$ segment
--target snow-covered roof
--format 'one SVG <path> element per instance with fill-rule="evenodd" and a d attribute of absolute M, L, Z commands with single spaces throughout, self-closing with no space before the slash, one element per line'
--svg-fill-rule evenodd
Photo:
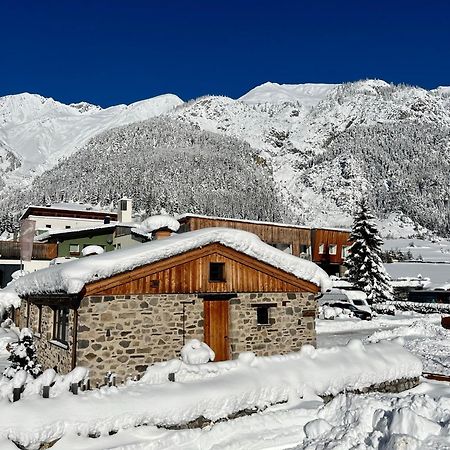
<path fill-rule="evenodd" d="M 278 222 L 262 221 L 246 219 L 229 218 L 225 217 L 213 216 L 208 216 L 199 214 L 189 213 L 184 213 L 176 216 L 176 218 L 179 221 L 189 218 L 197 218 L 213 220 L 219 220 L 237 222 L 264 225 L 282 227 L 303 229 L 304 230 L 311 230 L 316 229 L 333 231 L 346 232 L 351 232 L 351 229 L 347 228 L 331 227 L 326 226 L 324 227 L 314 227 L 303 225 L 282 223 Z"/>
<path fill-rule="evenodd" d="M 248 223 L 265 225 L 294 228 L 305 229 L 310 230 L 311 227 L 300 225 L 291 224 L 287 224 L 276 222 L 263 221 L 242 219 L 221 217 L 217 216 L 209 216 L 197 214 L 187 213 L 182 213 L 184 214 L 177 215 L 176 218 L 179 221 L 189 218 L 199 218 L 213 220 L 233 221 L 234 222 Z"/>
<path fill-rule="evenodd" d="M 418 277 L 399 277 L 399 278 L 391 280 L 391 285 L 394 287 L 429 287 L 431 284 L 430 278 Z"/>
<path fill-rule="evenodd" d="M 314 263 L 285 253 L 266 244 L 255 235 L 246 231 L 223 228 L 207 228 L 205 229 L 174 235 L 169 238 L 153 241 L 137 246 L 80 259 L 34 272 L 18 280 L 14 284 L 16 290 L 19 295 L 62 293 L 75 294 L 80 292 L 87 283 L 96 281 L 180 254 L 214 243 L 218 243 L 278 268 L 295 276 L 300 279 L 313 283 L 324 291 L 331 287 L 331 281 L 325 271 Z"/>
<path fill-rule="evenodd" d="M 82 233 L 92 231 L 115 229 L 116 223 L 112 223 L 106 224 L 88 227 L 79 228 L 61 229 L 50 229 L 45 232 L 40 234 L 33 239 L 38 242 L 47 240 L 51 237 L 70 234 L 78 233 Z M 132 227 L 136 225 L 129 225 L 119 224 L 122 226 L 127 226 Z"/>

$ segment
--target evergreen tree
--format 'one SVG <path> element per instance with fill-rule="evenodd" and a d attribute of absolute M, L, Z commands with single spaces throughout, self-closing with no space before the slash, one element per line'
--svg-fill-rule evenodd
<path fill-rule="evenodd" d="M 29 373 L 35 378 L 42 373 L 41 365 L 36 361 L 36 349 L 33 340 L 33 336 L 29 328 L 23 328 L 20 333 L 19 340 L 16 342 L 10 344 L 10 355 L 8 359 L 12 364 L 4 371 L 4 375 L 9 378 L 11 378 L 20 370 L 24 370 Z"/>
<path fill-rule="evenodd" d="M 369 212 L 366 199 L 362 199 L 358 204 L 350 238 L 353 243 L 350 249 L 346 264 L 348 267 L 348 273 L 349 279 L 357 289 L 364 291 L 367 295 L 369 303 L 377 303 L 394 299 L 392 287 L 389 282 L 390 278 L 383 265 L 381 257 L 382 252 L 381 248 L 382 244 L 382 240 L 375 225 L 372 214 Z"/>

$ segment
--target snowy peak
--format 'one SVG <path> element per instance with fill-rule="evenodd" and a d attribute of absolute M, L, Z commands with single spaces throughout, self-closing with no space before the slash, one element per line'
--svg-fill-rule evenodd
<path fill-rule="evenodd" d="M 249 104 L 269 103 L 273 104 L 286 103 L 298 103 L 306 107 L 313 107 L 329 94 L 329 93 L 339 85 L 335 84 L 308 83 L 302 84 L 281 84 L 268 82 L 254 88 L 238 99 Z"/>
<path fill-rule="evenodd" d="M 3 172 L 9 172 L 5 178 L 6 185 L 15 183 L 19 180 L 29 182 L 35 176 L 53 167 L 60 158 L 69 156 L 84 145 L 95 135 L 109 129 L 154 117 L 168 112 L 184 102 L 173 94 L 162 95 L 130 104 L 114 106 L 104 109 L 86 102 L 67 105 L 36 94 L 24 93 L 0 97 L 0 142 L 3 149 L 0 163 Z M 20 168 L 16 160 L 21 160 Z"/>

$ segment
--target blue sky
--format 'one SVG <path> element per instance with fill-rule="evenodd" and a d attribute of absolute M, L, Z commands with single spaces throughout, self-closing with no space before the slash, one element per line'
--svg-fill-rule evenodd
<path fill-rule="evenodd" d="M 450 85 L 450 2 L 446 0 L 409 1 L 329 0 L 292 1 L 282 0 L 197 0 L 88 0 L 0 0 L 0 65 L 0 96 L 25 91 L 42 94 L 67 103 L 84 100 L 104 106 L 130 102 L 169 92 L 176 94 L 185 100 L 207 94 L 219 94 L 238 97 L 257 85 L 267 81 L 286 83 L 354 81 L 363 78 L 380 78 L 397 83 L 401 82 L 432 88 L 438 85 Z"/>

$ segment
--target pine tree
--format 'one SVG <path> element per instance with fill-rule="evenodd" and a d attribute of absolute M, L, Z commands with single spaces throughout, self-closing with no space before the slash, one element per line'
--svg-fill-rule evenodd
<path fill-rule="evenodd" d="M 349 251 L 349 255 L 345 262 L 348 267 L 348 275 L 349 279 L 357 289 L 364 291 L 367 295 L 369 303 L 376 303 L 393 300 L 393 291 L 390 282 L 390 277 L 386 271 L 381 260 L 382 246 L 382 242 L 375 224 L 373 215 L 369 211 L 366 199 L 362 199 L 357 206 L 357 211 L 355 215 L 350 239 L 353 243 Z"/>
<path fill-rule="evenodd" d="M 23 328 L 20 333 L 19 340 L 16 342 L 10 344 L 10 355 L 8 359 L 12 364 L 4 371 L 4 375 L 9 378 L 12 378 L 17 371 L 24 370 L 29 373 L 35 378 L 43 372 L 41 366 L 36 359 L 36 349 L 33 340 L 32 332 L 27 328 Z"/>

